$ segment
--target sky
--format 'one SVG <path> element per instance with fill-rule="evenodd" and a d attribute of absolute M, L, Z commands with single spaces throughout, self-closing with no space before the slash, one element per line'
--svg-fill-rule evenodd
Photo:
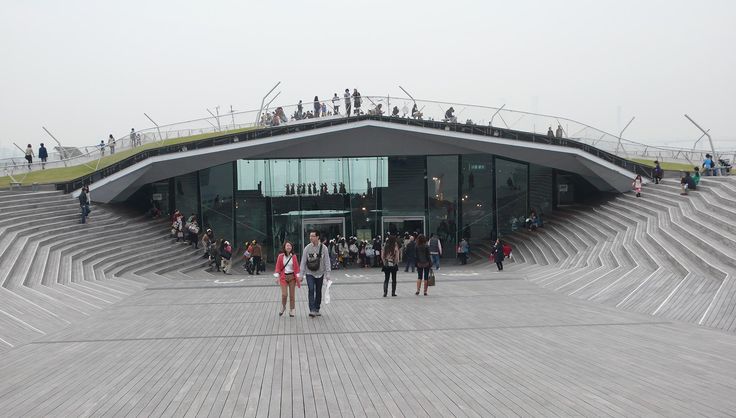
<path fill-rule="evenodd" d="M 66 145 L 93 145 L 111 133 L 117 136 L 152 126 L 143 111 L 162 124 L 207 116 L 206 108 L 258 109 L 262 96 L 279 80 L 280 102 L 293 103 L 357 87 L 363 95 L 404 95 L 397 86 L 402 85 L 418 98 L 496 106 L 562 116 L 617 134 L 632 116 L 637 117 L 623 136 L 643 143 L 690 146 L 701 133 L 682 116 L 687 113 L 712 133 L 716 145 L 736 149 L 736 132 L 731 124 L 736 110 L 736 0 L 673 1 L 643 0 L 490 1 L 277 1 L 83 1 L 3 0 L 0 16 L 0 148 L 49 141 L 41 126 L 45 126 Z"/>

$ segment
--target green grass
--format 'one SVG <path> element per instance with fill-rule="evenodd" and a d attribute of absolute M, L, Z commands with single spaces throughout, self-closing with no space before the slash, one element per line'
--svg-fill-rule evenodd
<path fill-rule="evenodd" d="M 694 166 L 686 163 L 666 162 L 660 161 L 660 165 L 663 170 L 670 171 L 693 171 Z M 633 158 L 631 161 L 645 165 L 653 168 L 655 165 L 653 160 Z"/>
<path fill-rule="evenodd" d="M 98 162 L 94 160 L 83 164 L 74 166 L 32 171 L 28 172 L 19 171 L 12 176 L 23 185 L 42 184 L 52 184 L 70 181 L 94 172 Z M 242 133 L 254 129 L 252 128 L 246 128 L 233 130 L 195 135 L 173 139 L 168 139 L 161 142 L 149 143 L 136 148 L 117 152 L 112 155 L 107 155 L 100 159 L 98 169 L 104 168 L 142 151 L 159 148 L 164 146 L 184 144 L 209 138 L 230 134 Z M 10 176 L 0 177 L 0 188 L 9 188 L 11 180 Z"/>

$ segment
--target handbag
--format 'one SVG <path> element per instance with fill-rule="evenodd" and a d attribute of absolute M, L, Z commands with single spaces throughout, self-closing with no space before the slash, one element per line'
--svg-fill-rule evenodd
<path fill-rule="evenodd" d="M 428 280 L 428 286 L 435 286 L 435 274 L 433 269 L 430 269 Z"/>

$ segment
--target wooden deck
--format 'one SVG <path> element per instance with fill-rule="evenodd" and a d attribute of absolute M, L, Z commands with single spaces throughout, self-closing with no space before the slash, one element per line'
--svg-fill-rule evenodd
<path fill-rule="evenodd" d="M 5 353 L 0 361 L 0 410 L 3 416 L 375 416 L 731 416 L 736 415 L 736 335 L 721 331 L 630 312 L 561 294 L 529 282 L 511 263 L 504 273 L 489 273 L 480 265 L 442 269 L 430 296 L 415 296 L 413 276 L 401 272 L 397 298 L 382 298 L 382 279 L 377 270 L 336 273 L 332 304 L 322 306 L 323 317 L 307 318 L 306 286 L 298 291 L 297 317 L 277 316 L 279 293 L 270 276 L 257 278 L 236 275 L 217 277 L 192 273 L 193 279 L 155 283 L 82 321 Z"/>

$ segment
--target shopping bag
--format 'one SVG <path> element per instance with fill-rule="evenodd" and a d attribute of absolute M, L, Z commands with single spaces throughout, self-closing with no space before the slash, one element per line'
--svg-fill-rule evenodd
<path fill-rule="evenodd" d="M 332 280 L 327 280 L 326 288 L 325 292 L 324 299 L 325 304 L 329 304 L 331 300 L 330 288 L 332 284 Z"/>
<path fill-rule="evenodd" d="M 435 286 L 435 275 L 434 270 L 430 269 L 428 281 L 428 286 Z"/>

